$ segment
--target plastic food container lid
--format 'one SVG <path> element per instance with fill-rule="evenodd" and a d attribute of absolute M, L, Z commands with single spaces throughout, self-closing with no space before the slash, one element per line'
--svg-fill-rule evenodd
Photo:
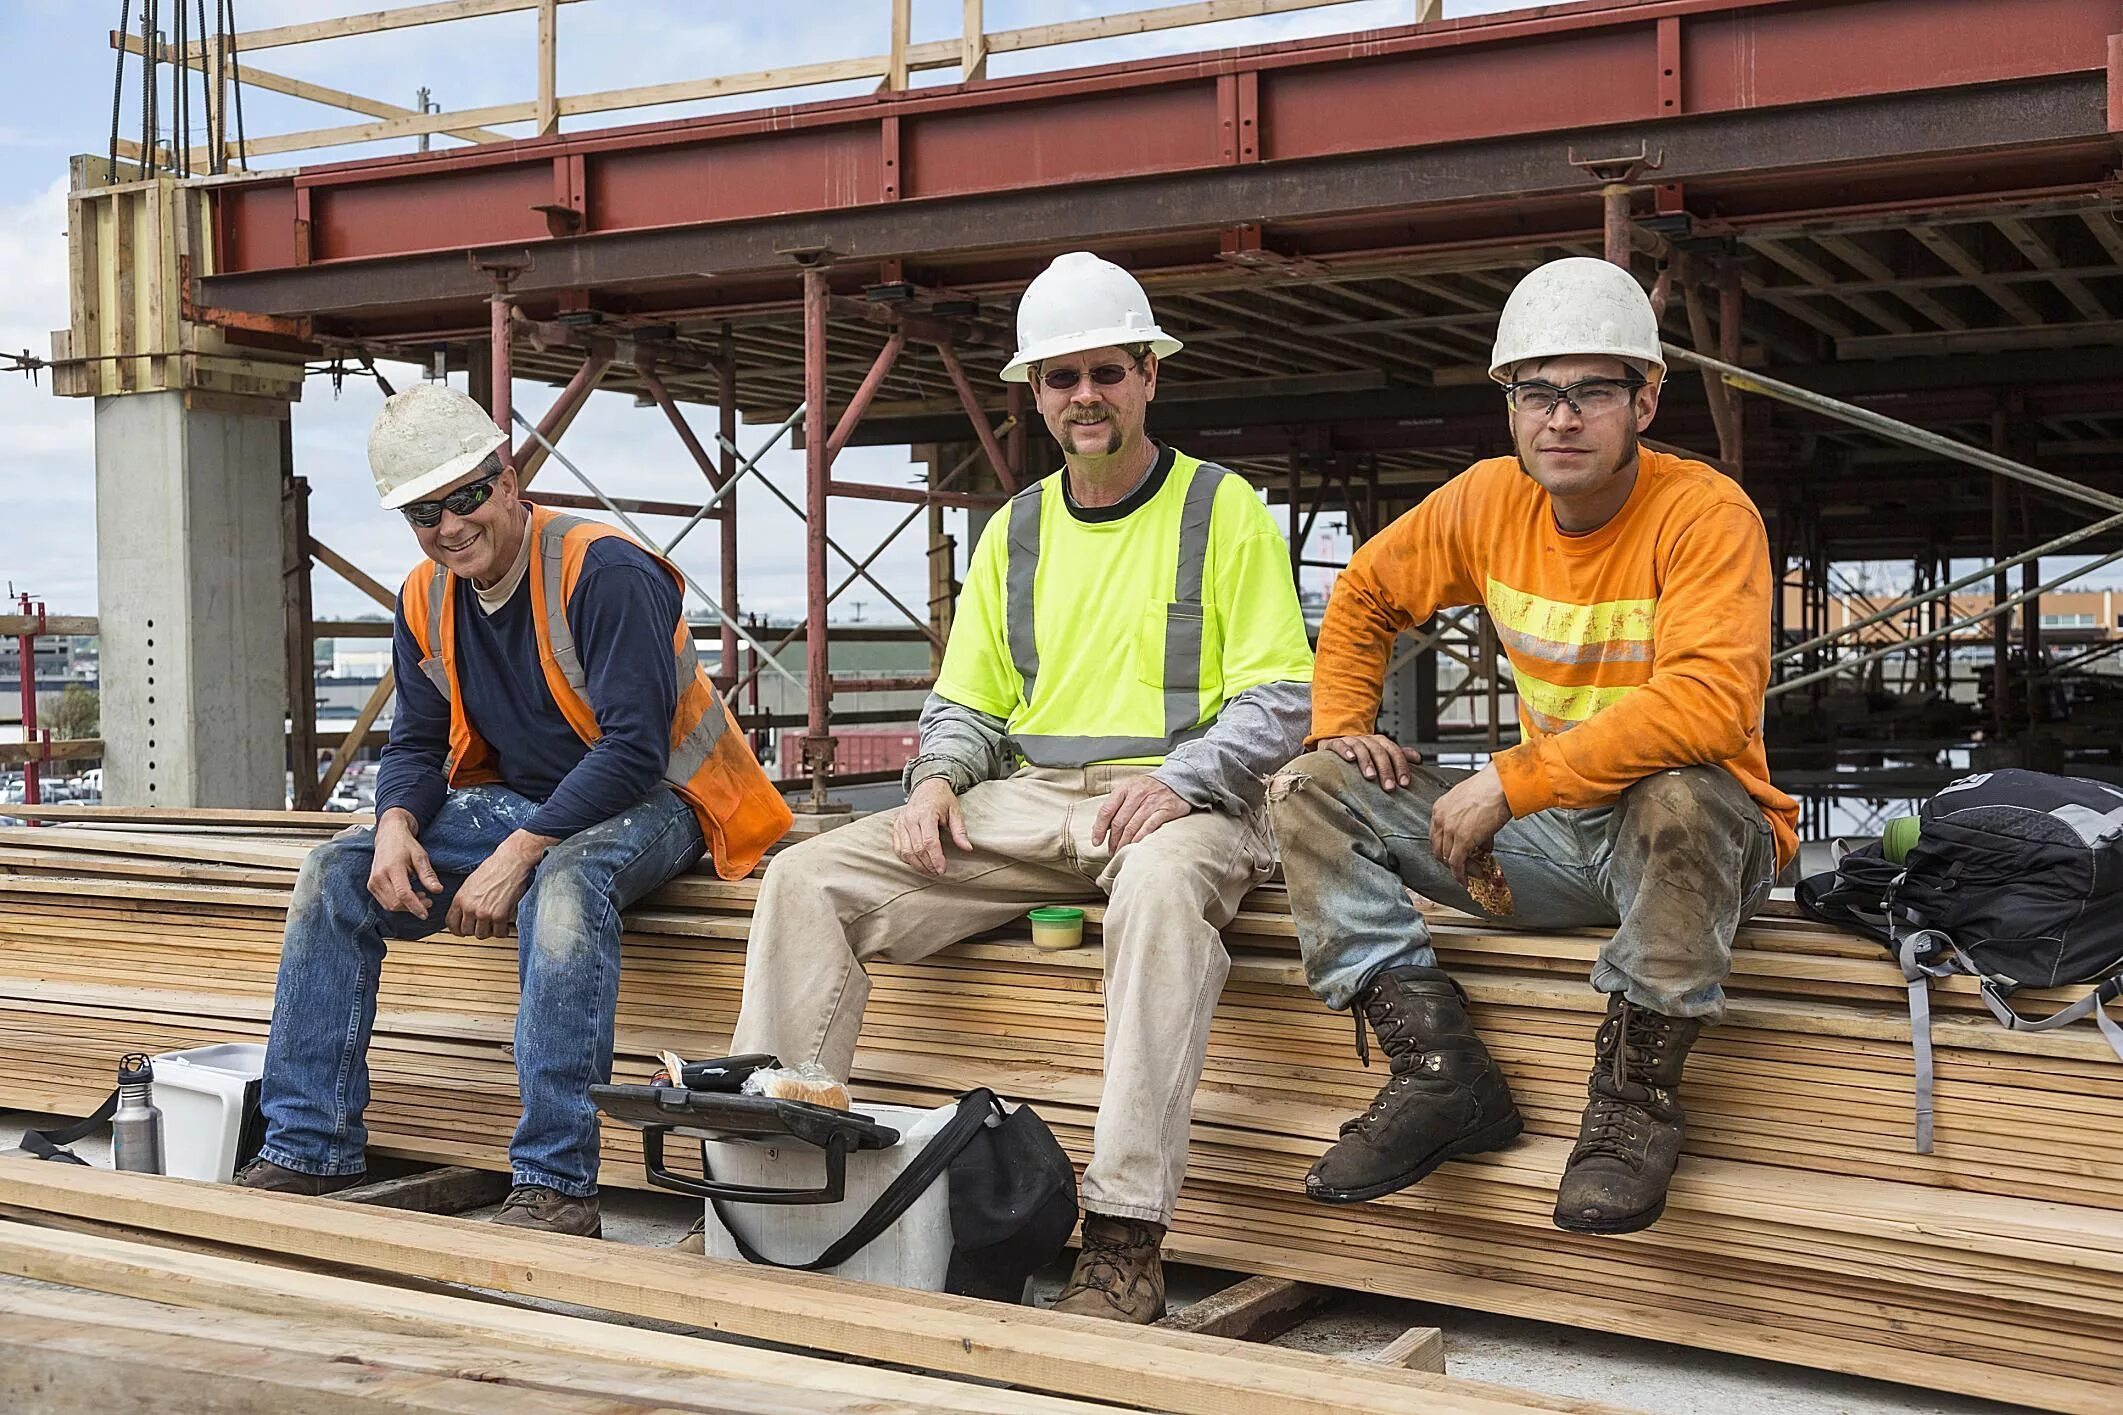
<path fill-rule="evenodd" d="M 1081 922 L 1085 916 L 1082 908 L 1070 906 L 1046 906 L 1030 910 L 1028 917 L 1032 922 L 1061 924 Z"/>

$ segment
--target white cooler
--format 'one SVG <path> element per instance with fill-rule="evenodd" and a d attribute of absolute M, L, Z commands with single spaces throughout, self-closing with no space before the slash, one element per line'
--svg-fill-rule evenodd
<path fill-rule="evenodd" d="M 898 1106 L 859 1104 L 853 1110 L 901 1133 L 900 1143 L 883 1149 L 851 1151 L 846 1157 L 844 1198 L 832 1204 L 761 1204 L 724 1201 L 722 1207 L 750 1245 L 763 1256 L 785 1264 L 811 1262 L 853 1226 L 922 1149 L 956 1115 L 956 1104 L 929 1110 Z M 953 1246 L 949 1204 L 949 1174 L 946 1168 L 892 1226 L 839 1267 L 824 1270 L 837 1276 L 919 1290 L 943 1291 Z M 792 1138 L 786 1141 L 708 1140 L 704 1143 L 709 1168 L 717 1181 L 783 1188 L 818 1188 L 826 1181 L 825 1151 Z M 710 1201 L 706 1206 L 705 1251 L 708 1256 L 745 1261 Z"/>
<path fill-rule="evenodd" d="M 172 1176 L 222 1183 L 231 1182 L 247 1117 L 254 1111 L 257 1088 L 262 1074 L 266 1049 L 262 1044 L 230 1043 L 153 1056 L 153 1101 L 162 1113 L 164 1173 Z"/>

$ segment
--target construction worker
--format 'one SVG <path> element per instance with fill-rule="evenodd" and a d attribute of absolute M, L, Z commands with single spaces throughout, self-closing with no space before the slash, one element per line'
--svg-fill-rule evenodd
<path fill-rule="evenodd" d="M 1029 382 L 1066 469 L 1016 493 L 982 533 L 960 597 L 940 676 L 921 716 L 919 754 L 904 773 L 908 804 L 798 844 L 771 863 L 757 900 L 734 1047 L 849 1075 L 868 991 L 868 960 L 914 961 L 978 932 L 1022 920 L 1027 906 L 1104 897 L 1105 1084 L 1083 1189 L 1083 1249 L 1057 1310 L 1145 1324 L 1162 1314 L 1165 1287 L 1159 1253 L 1185 1167 L 1191 1098 L 1202 1069 L 1210 1019 L 1229 965 L 1218 932 L 1273 864 L 1262 804 L 1264 776 L 1299 746 L 1308 717 L 1311 655 L 1281 533 L 1244 479 L 1149 439 L 1144 426 L 1162 361 L 1182 346 L 1158 327 L 1141 286 L 1122 268 L 1083 252 L 1061 255 L 1027 287 L 1018 309 L 1018 349 L 1002 377 Z"/>
<path fill-rule="evenodd" d="M 612 528 L 523 501 L 497 426 L 473 400 L 435 383 L 389 397 L 369 436 L 369 457 L 382 507 L 403 512 L 427 559 L 405 579 L 393 633 L 397 705 L 377 780 L 376 827 L 343 833 L 306 858 L 289 911 L 261 1095 L 266 1130 L 260 1156 L 240 1177 L 245 1186 L 318 1195 L 363 1179 L 368 1045 L 387 938 L 418 939 L 443 928 L 480 939 L 516 931 L 522 992 L 514 1043 L 523 1110 L 510 1147 L 513 1187 L 497 1223 L 596 1237 L 599 1125 L 588 1087 L 609 1078 L 620 958 L 620 910 L 709 854 L 723 878 L 742 878 L 786 829 L 791 815 L 697 663 L 678 570 Z"/>
<path fill-rule="evenodd" d="M 1360 548 L 1336 584 L 1321 628 L 1311 750 L 1271 785 L 1272 812 L 1310 986 L 1331 1008 L 1355 1010 L 1359 1052 L 1367 1020 L 1391 1063 L 1392 1077 L 1306 1176 L 1307 1194 L 1326 1203 L 1360 1202 L 1413 1185 L 1451 1156 L 1500 1148 L 1520 1133 L 1521 1120 L 1503 1076 L 1470 1025 L 1463 991 L 1442 969 L 1410 892 L 1532 928 L 1610 927 L 1590 981 L 1606 999 L 1579 1137 L 1560 1184 L 1553 1222 L 1572 1232 L 1621 1233 L 1648 1227 L 1661 1213 L 1684 1132 L 1677 1085 L 1702 1023 L 1720 1016 L 1735 927 L 1759 906 L 1795 845 L 1796 805 L 1769 782 L 1760 727 L 1769 667 L 1772 581 L 1762 520 L 1744 491 L 1710 466 L 1643 448 L 1666 372 L 1657 322 L 1645 293 L 1623 268 L 1576 257 L 1543 265 L 1520 281 L 1503 310 L 1490 370 L 1504 390 L 1516 456 L 1479 461 Z M 1375 728 L 1394 636 L 1454 606 L 1484 605 L 1513 668 L 1523 739 L 1476 772 L 1434 769 Z"/>

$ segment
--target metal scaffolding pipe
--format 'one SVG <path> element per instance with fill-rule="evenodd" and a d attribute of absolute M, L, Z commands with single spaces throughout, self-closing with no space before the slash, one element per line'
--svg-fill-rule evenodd
<path fill-rule="evenodd" d="M 907 335 L 902 331 L 895 331 L 884 345 L 872 367 L 838 419 L 826 444 L 826 461 L 829 467 L 852 436 L 873 399 L 892 370 L 905 345 Z"/>
<path fill-rule="evenodd" d="M 807 723 L 803 751 L 812 786 L 808 806 L 813 813 L 825 813 L 829 804 L 827 786 L 835 745 L 830 733 L 831 692 L 829 683 L 827 565 L 830 455 L 827 413 L 827 318 L 830 295 L 824 268 L 814 263 L 802 271 L 803 301 L 806 488 L 809 513 L 806 517 L 806 607 Z"/>
<path fill-rule="evenodd" d="M 1971 615 L 1929 633 L 1901 640 L 1882 648 L 1769 687 L 1766 696 L 1776 696 L 1822 679 L 1838 676 L 1889 656 L 1933 641 L 1987 621 L 2123 558 L 2123 550 L 2118 550 L 2043 584 L 2033 585 L 1977 614 Z"/>
<path fill-rule="evenodd" d="M 634 520 L 597 486 L 589 477 L 518 412 L 513 414 L 514 422 L 544 447 L 550 457 L 573 475 L 642 545 L 654 545 L 653 541 Z M 757 652 L 763 652 L 758 642 L 742 629 L 720 604 L 690 577 L 685 577 L 684 588 L 700 599 L 721 622 L 733 629 L 737 636 Z M 771 665 L 796 687 L 802 686 L 792 673 L 777 662 Z"/>
<path fill-rule="evenodd" d="M 491 365 L 490 412 L 499 429 L 507 434 L 513 420 L 512 383 L 512 366 L 510 348 L 512 302 L 505 290 L 498 290 L 490 299 L 490 329 Z M 500 450 L 502 456 L 513 466 L 513 449 L 505 439 Z"/>
<path fill-rule="evenodd" d="M 719 567 L 721 596 L 732 620 L 740 613 L 737 508 L 733 484 L 738 471 L 734 444 L 739 422 L 737 403 L 737 372 L 733 336 L 726 325 L 721 334 L 718 367 L 718 472 L 726 500 L 719 529 Z M 734 685 L 737 671 L 737 639 L 728 620 L 721 624 L 719 654 L 721 674 L 726 684 Z"/>
<path fill-rule="evenodd" d="M 1772 663 L 1780 663 L 1826 645 L 1833 641 L 1898 616 L 1911 608 L 1946 597 L 1986 577 L 2000 576 L 2005 571 L 2055 553 L 2077 542 L 2123 526 L 2123 514 L 2118 514 L 2065 534 L 2032 549 L 1993 564 L 1986 565 L 1939 587 L 1897 602 L 1878 612 L 1794 646 L 1778 651 L 1772 658 Z"/>
<path fill-rule="evenodd" d="M 1667 356 L 1721 375 L 1728 386 L 1821 414 L 1896 441 L 2005 476 L 2063 497 L 2113 512 L 2123 510 L 2123 497 L 2100 491 L 2062 477 L 1885 416 L 1667 342 L 1664 347 Z"/>

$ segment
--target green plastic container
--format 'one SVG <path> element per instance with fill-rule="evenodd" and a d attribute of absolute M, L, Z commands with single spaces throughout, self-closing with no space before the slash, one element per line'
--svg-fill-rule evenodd
<path fill-rule="evenodd" d="M 1071 906 L 1046 906 L 1031 910 L 1028 914 L 1035 946 L 1043 951 L 1062 951 L 1081 947 L 1085 913 L 1082 908 Z"/>
<path fill-rule="evenodd" d="M 1883 853 L 1890 862 L 1898 864 L 1906 863 L 1907 857 L 1918 841 L 1921 825 L 1921 818 L 1917 816 L 1904 816 L 1890 821 L 1882 835 Z"/>

